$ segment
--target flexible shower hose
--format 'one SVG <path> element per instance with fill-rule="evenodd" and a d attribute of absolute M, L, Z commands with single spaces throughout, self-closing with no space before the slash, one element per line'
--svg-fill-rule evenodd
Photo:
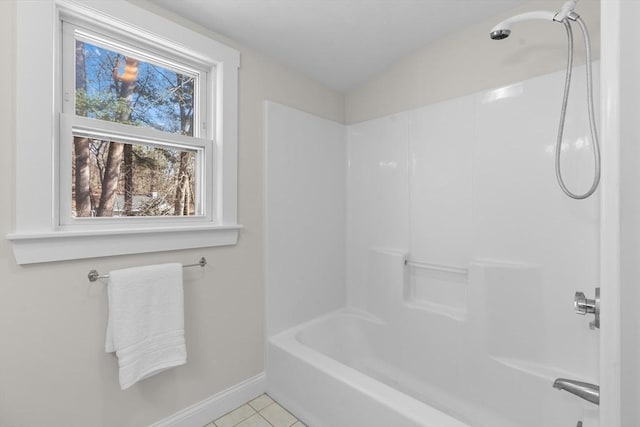
<path fill-rule="evenodd" d="M 590 42 L 588 30 L 582 19 L 578 15 L 574 15 L 562 20 L 566 30 L 568 39 L 568 55 L 567 68 L 562 106 L 555 152 L 555 170 L 558 183 L 563 192 L 568 196 L 574 199 L 585 199 L 592 195 L 596 190 L 599 184 L 600 178 L 600 151 L 594 113 Z M 586 56 L 587 96 L 588 117 L 591 137 L 593 142 L 594 170 L 594 178 L 590 189 L 582 194 L 576 194 L 569 190 L 564 182 L 561 171 L 561 151 L 568 99 L 572 73 L 573 61 L 573 34 L 569 19 L 575 20 L 580 26 L 584 37 Z"/>

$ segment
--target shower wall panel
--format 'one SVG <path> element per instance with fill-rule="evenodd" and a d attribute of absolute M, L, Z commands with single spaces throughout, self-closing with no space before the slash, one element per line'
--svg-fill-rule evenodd
<path fill-rule="evenodd" d="M 265 185 L 266 283 L 266 327 L 268 336 L 345 305 L 345 209 L 346 165 L 345 130 L 344 125 L 268 101 L 265 105 L 266 145 Z"/>
<path fill-rule="evenodd" d="M 409 121 L 410 197 L 410 241 L 411 257 L 416 260 L 445 265 L 467 267 L 471 256 L 472 218 L 472 184 L 475 125 L 474 120 L 475 106 L 472 98 L 464 97 L 431 105 L 406 113 Z"/>
<path fill-rule="evenodd" d="M 347 290 L 348 301 L 353 305 L 362 307 L 365 303 L 366 283 L 369 272 L 369 248 L 407 248 L 409 243 L 409 199 L 408 176 L 408 116 L 398 115 L 354 125 L 348 127 L 347 230 L 347 280 L 350 284 Z"/>
<path fill-rule="evenodd" d="M 385 292 L 367 292 L 371 285 L 368 260 L 372 250 L 405 253 L 410 263 L 404 272 L 404 311 L 426 310 L 465 323 L 472 320 L 483 324 L 483 344 L 476 346 L 492 357 L 521 367 L 553 367 L 597 383 L 598 334 L 588 329 L 588 319 L 573 314 L 573 295 L 578 289 L 592 296 L 598 280 L 599 195 L 578 202 L 563 195 L 555 181 L 554 152 L 564 75 L 555 73 L 348 127 L 347 218 L 348 303 L 357 308 L 375 307 L 381 313 Z M 569 186 L 578 192 L 590 186 L 593 171 L 592 146 L 588 130 L 585 90 L 584 67 L 576 67 L 562 151 L 563 173 Z M 492 265 L 490 279 L 476 284 L 467 269 L 472 265 Z M 430 323 L 417 326 L 424 334 L 437 333 Z M 516 336 L 527 336 L 533 341 L 522 347 Z M 547 368 L 539 368 L 538 375 L 552 375 Z"/>

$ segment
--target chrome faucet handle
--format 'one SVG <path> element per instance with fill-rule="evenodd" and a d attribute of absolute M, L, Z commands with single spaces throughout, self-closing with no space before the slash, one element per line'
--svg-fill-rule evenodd
<path fill-rule="evenodd" d="M 588 300 L 583 292 L 576 292 L 574 299 L 574 307 L 576 314 L 585 315 L 588 313 L 595 313 L 595 300 Z"/>
<path fill-rule="evenodd" d="M 582 292 L 576 292 L 574 298 L 574 309 L 576 313 L 582 315 L 586 315 L 587 311 L 586 306 L 586 297 L 584 293 Z"/>
<path fill-rule="evenodd" d="M 574 298 L 574 307 L 576 314 L 582 315 L 591 314 L 595 314 L 595 319 L 589 325 L 590 329 L 600 328 L 600 288 L 595 288 L 595 299 L 588 299 L 583 292 L 576 292 Z"/>

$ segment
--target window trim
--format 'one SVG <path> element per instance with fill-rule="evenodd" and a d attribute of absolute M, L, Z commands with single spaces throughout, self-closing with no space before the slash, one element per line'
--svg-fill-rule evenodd
<path fill-rule="evenodd" d="M 6 236 L 12 243 L 16 262 L 22 264 L 236 244 L 241 227 L 237 222 L 237 137 L 239 52 L 233 49 L 123 0 L 110 0 L 86 2 L 77 0 L 49 0 L 45 2 L 17 2 L 16 107 L 16 200 L 15 231 Z M 98 23 L 98 27 L 128 32 L 133 37 L 139 37 L 191 58 L 198 63 L 215 64 L 216 72 L 210 73 L 216 96 L 209 115 L 211 123 L 215 123 L 215 135 L 206 135 L 213 140 L 213 172 L 208 172 L 206 180 L 214 187 L 214 211 L 210 220 L 196 221 L 192 224 L 139 224 L 106 230 L 99 229 L 69 230 L 58 225 L 59 199 L 56 194 L 60 176 L 57 156 L 61 153 L 59 116 L 62 110 L 62 92 L 61 73 L 62 17 Z M 128 23 L 119 17 L 126 17 L 136 25 Z"/>

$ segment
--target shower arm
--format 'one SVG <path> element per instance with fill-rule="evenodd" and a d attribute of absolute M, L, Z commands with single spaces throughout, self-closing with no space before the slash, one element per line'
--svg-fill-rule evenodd
<path fill-rule="evenodd" d="M 569 18 L 575 20 L 577 16 L 574 11 L 578 0 L 567 0 L 558 12 L 546 11 L 536 11 L 528 12 L 513 16 L 500 22 L 491 30 L 491 34 L 499 34 L 503 33 L 508 36 L 514 23 L 531 20 L 540 20 L 562 22 L 565 18 Z"/>

